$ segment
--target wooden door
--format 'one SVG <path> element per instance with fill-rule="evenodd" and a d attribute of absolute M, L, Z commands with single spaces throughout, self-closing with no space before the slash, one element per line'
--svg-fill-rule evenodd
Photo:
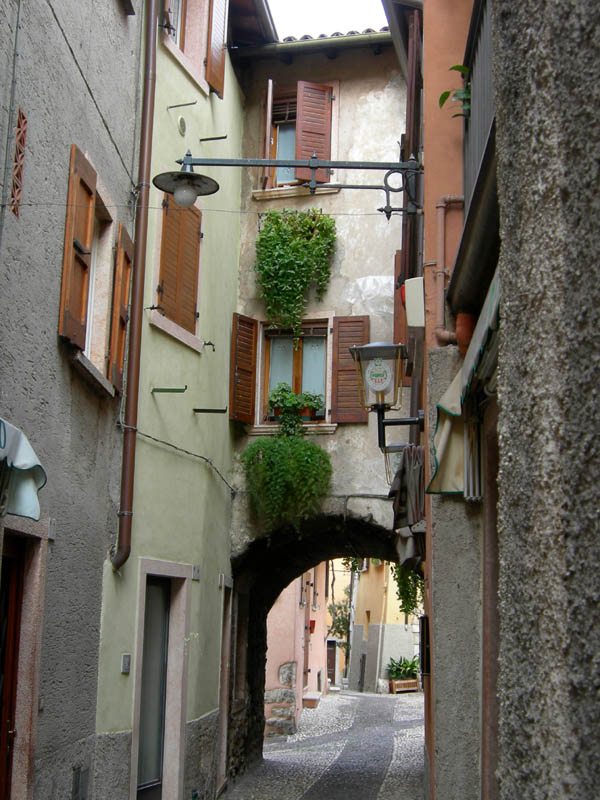
<path fill-rule="evenodd" d="M 0 797 L 9 800 L 14 739 L 16 735 L 15 724 L 17 677 L 24 569 L 24 548 L 19 541 L 5 534 L 3 548 L 0 590 L 0 712 Z"/>

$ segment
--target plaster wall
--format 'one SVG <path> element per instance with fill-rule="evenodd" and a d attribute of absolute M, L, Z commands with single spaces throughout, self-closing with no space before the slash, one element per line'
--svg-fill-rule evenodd
<path fill-rule="evenodd" d="M 315 206 L 335 216 L 337 231 L 336 247 L 329 288 L 322 303 L 309 299 L 305 318 L 328 319 L 330 326 L 333 316 L 370 315 L 370 341 L 392 340 L 393 331 L 393 282 L 394 254 L 401 244 L 401 216 L 394 216 L 389 223 L 376 209 L 382 204 L 383 193 L 370 191 L 344 191 L 308 196 L 279 198 L 266 192 L 267 199 L 255 199 L 251 191 L 258 186 L 257 170 L 248 170 L 243 173 L 242 194 L 244 207 L 248 212 L 242 219 L 238 311 L 258 319 L 264 319 L 264 306 L 258 298 L 253 267 L 259 214 L 270 208 L 308 209 Z M 333 158 L 341 160 L 398 160 L 398 142 L 404 129 L 406 90 L 391 47 L 386 47 L 380 55 L 374 55 L 370 49 L 342 51 L 334 61 L 323 55 L 295 56 L 291 65 L 269 60 L 247 64 L 244 73 L 246 108 L 244 135 L 244 155 L 250 157 L 263 156 L 264 127 L 264 97 L 268 77 L 273 78 L 278 85 L 291 85 L 302 79 L 314 81 L 339 81 L 334 116 L 338 120 L 332 148 Z M 328 451 L 332 459 L 333 473 L 331 497 L 370 493 L 387 497 L 383 458 L 377 446 L 376 420 L 371 415 L 367 425 L 343 424 L 332 430 L 324 427 L 314 441 Z M 353 498 L 347 504 L 346 511 L 389 527 L 390 505 L 386 500 Z M 236 498 L 233 531 L 233 549 L 240 553 L 257 534 L 249 524 L 246 497 L 241 492 Z M 339 171 L 333 178 L 336 182 L 373 183 L 383 178 L 381 173 Z M 238 471 L 235 484 L 243 488 L 243 475 Z M 406 392 L 403 409 L 408 412 L 408 396 Z M 264 434 L 263 430 L 250 430 L 249 435 Z M 249 440 L 244 437 L 239 440 L 240 449 Z"/>
<path fill-rule="evenodd" d="M 597 252 L 600 204 L 597 188 L 600 141 L 594 97 L 600 80 L 598 6 L 591 0 L 555 7 L 533 0 L 517 5 L 501 0 L 493 3 L 494 44 L 501 249 L 500 266 L 503 296 L 499 369 L 499 553 L 500 673 L 498 682 L 500 715 L 499 766 L 500 798 L 594 797 L 600 782 L 598 692 L 598 654 L 600 650 L 600 546 L 597 515 L 600 502 L 600 408 L 598 397 L 600 302 Z M 519 64 L 519 78 L 510 67 Z"/>
<path fill-rule="evenodd" d="M 132 233 L 131 190 L 136 178 L 139 103 L 138 86 L 141 14 L 125 17 L 118 3 L 96 4 L 88 0 L 66 0 L 60 3 L 22 2 L 15 74 L 15 110 L 21 107 L 28 119 L 21 208 L 18 220 L 6 207 L 0 211 L 0 320 L 2 348 L 0 367 L 0 414 L 26 433 L 49 477 L 40 497 L 43 521 L 54 520 L 56 537 L 48 548 L 39 687 L 39 713 L 33 716 L 32 728 L 19 734 L 35 742 L 36 786 L 69 786 L 60 796 L 70 795 L 74 767 L 93 773 L 95 718 L 102 564 L 115 533 L 121 440 L 116 426 L 119 398 L 101 397 L 71 366 L 68 347 L 57 338 L 71 142 L 77 144 L 95 168 L 111 199 L 110 213 Z M 10 177 L 15 139 L 6 142 L 7 130 L 14 138 L 14 118 L 8 123 L 17 3 L 4 1 L 0 7 L 3 23 L 0 29 L 1 70 L 0 107 L 3 158 L 7 146 Z"/>
<path fill-rule="evenodd" d="M 183 716 L 189 727 L 215 713 L 218 706 L 223 593 L 219 587 L 219 574 L 230 576 L 229 520 L 232 495 L 226 477 L 231 466 L 233 446 L 227 414 L 194 414 L 193 407 L 221 409 L 228 405 L 229 345 L 232 312 L 235 308 L 239 241 L 240 177 L 238 170 L 215 170 L 210 174 L 221 184 L 219 193 L 196 202 L 203 214 L 199 275 L 197 336 L 188 336 L 172 327 L 166 332 L 163 319 L 146 309 L 143 325 L 131 558 L 117 574 L 105 562 L 103 620 L 97 728 L 102 733 L 131 730 L 134 711 L 134 662 L 130 676 L 119 675 L 120 653 L 134 653 L 141 632 L 137 603 L 141 557 L 197 566 L 198 571 L 191 583 L 185 649 L 188 665 L 184 678 L 186 699 Z M 242 97 L 229 61 L 226 65 L 224 100 L 204 92 L 159 40 L 151 175 L 177 168 L 174 161 L 190 149 L 208 156 L 238 157 L 241 151 Z M 156 305 L 162 222 L 162 194 L 152 187 L 150 197 L 144 306 Z M 216 726 L 202 727 L 197 739 L 203 764 L 215 747 Z M 152 387 L 188 387 L 180 394 L 152 394 Z M 227 134 L 226 141 L 198 144 L 200 138 Z M 195 102 L 194 106 L 169 110 L 169 104 Z M 204 783 L 208 773 L 214 777 L 214 765 L 201 768 Z M 186 118 L 185 136 L 178 129 L 178 116 Z M 186 762 L 186 777 L 197 768 Z M 215 349 L 202 343 L 212 340 Z"/>
<path fill-rule="evenodd" d="M 431 644 L 435 675 L 433 698 L 433 720 L 435 728 L 434 777 L 436 796 L 451 800 L 480 796 L 480 779 L 481 705 L 480 700 L 482 639 L 481 602 L 482 514 L 479 505 L 467 505 L 461 497 L 434 495 L 432 499 L 432 544 L 431 553 L 433 634 Z M 435 414 L 435 405 L 456 373 L 460 363 L 457 347 L 449 347 L 429 351 L 428 399 L 430 416 Z"/>

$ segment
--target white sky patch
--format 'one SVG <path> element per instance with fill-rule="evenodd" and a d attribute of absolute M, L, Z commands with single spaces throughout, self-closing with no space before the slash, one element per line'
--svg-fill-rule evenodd
<path fill-rule="evenodd" d="M 361 32 L 367 28 L 372 28 L 377 31 L 388 24 L 381 0 L 302 0 L 298 3 L 288 0 L 268 0 L 277 32 L 281 41 L 288 36 L 299 37 L 306 34 L 316 37 L 321 34 L 330 35 L 337 31 L 345 33 L 353 29 Z"/>

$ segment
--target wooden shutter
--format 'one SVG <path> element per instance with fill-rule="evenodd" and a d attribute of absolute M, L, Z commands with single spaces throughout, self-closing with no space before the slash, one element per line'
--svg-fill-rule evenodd
<path fill-rule="evenodd" d="M 333 86 L 299 81 L 297 88 L 296 156 L 296 160 L 310 159 L 315 152 L 319 159 L 329 160 L 331 156 L 331 119 L 333 92 Z M 311 171 L 307 168 L 300 168 L 295 171 L 296 178 L 300 180 L 311 180 Z M 327 182 L 329 178 L 328 171 L 320 168 L 316 173 L 316 180 L 320 182 Z"/>
<path fill-rule="evenodd" d="M 236 421 L 245 422 L 250 424 L 254 423 L 255 413 L 256 369 L 258 326 L 258 321 L 234 312 L 233 318 L 231 345 L 230 380 L 230 410 L 229 419 Z"/>
<path fill-rule="evenodd" d="M 228 0 L 211 0 L 209 14 L 209 26 L 206 69 L 206 79 L 210 87 L 222 98 L 224 89 L 224 80 L 226 49 L 228 4 Z"/>
<path fill-rule="evenodd" d="M 128 314 L 130 282 L 133 259 L 133 243 L 122 223 L 119 226 L 114 275 L 109 357 L 107 372 L 108 377 L 118 391 L 122 393 L 123 383 L 123 374 Z"/>
<path fill-rule="evenodd" d="M 194 207 L 181 208 L 165 195 L 163 218 L 160 273 L 158 292 L 158 304 L 162 307 L 164 315 L 192 333 L 196 333 L 196 312 L 198 281 L 199 252 L 201 233 L 201 212 Z"/>
<path fill-rule="evenodd" d="M 72 145 L 71 152 L 64 249 L 61 293 L 59 317 L 59 335 L 83 350 L 85 344 L 89 280 L 94 227 L 96 172 L 76 145 Z"/>
<path fill-rule="evenodd" d="M 368 421 L 368 413 L 360 403 L 359 394 L 359 383 L 355 363 L 350 354 L 349 347 L 363 345 L 369 343 L 369 316 L 357 316 L 353 317 L 333 317 L 333 360 L 331 421 L 337 423 L 364 423 Z"/>

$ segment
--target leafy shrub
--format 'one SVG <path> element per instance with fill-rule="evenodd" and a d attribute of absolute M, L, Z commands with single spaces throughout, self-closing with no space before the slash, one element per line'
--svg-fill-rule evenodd
<path fill-rule="evenodd" d="M 309 290 L 314 286 L 318 300 L 322 300 L 328 285 L 335 241 L 335 220 L 315 208 L 307 211 L 275 210 L 268 211 L 261 220 L 261 226 L 256 243 L 256 258 L 255 269 L 258 274 L 259 297 L 265 302 L 267 319 L 272 323 L 285 328 L 291 328 L 295 336 L 299 336 Z"/>
<path fill-rule="evenodd" d="M 301 521 L 318 513 L 322 500 L 328 490 L 332 470 L 329 456 L 324 450 L 299 436 L 260 437 L 248 446 L 241 455 L 252 510 L 268 531 L 278 526 L 289 524 L 298 529 Z"/>
<path fill-rule="evenodd" d="M 411 659 L 401 657 L 397 660 L 391 657 L 386 667 L 390 679 L 395 679 L 399 680 L 404 679 L 416 678 L 418 673 L 419 665 L 419 657 L 417 656 Z"/>

